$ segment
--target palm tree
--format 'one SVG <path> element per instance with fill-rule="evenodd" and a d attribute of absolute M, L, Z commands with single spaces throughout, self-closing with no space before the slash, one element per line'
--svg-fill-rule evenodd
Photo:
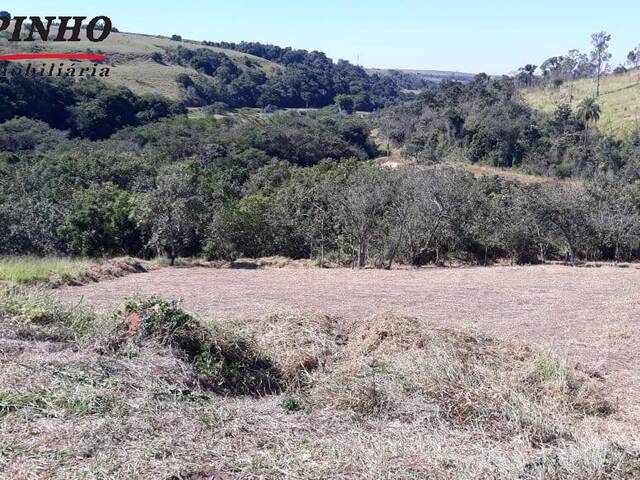
<path fill-rule="evenodd" d="M 601 113 L 601 109 L 595 98 L 585 98 L 578 106 L 577 113 L 577 117 L 583 124 L 585 128 L 585 136 L 584 140 L 585 146 L 588 136 L 590 124 L 595 125 L 600 119 Z"/>

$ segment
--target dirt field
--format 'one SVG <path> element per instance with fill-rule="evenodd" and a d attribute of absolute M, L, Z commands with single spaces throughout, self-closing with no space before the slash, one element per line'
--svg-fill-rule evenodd
<path fill-rule="evenodd" d="M 133 295 L 152 295 L 182 300 L 185 307 L 204 319 L 224 320 L 245 317 L 258 317 L 269 313 L 302 310 L 318 311 L 343 318 L 361 318 L 387 311 L 407 313 L 439 323 L 469 327 L 483 333 L 545 345 L 607 376 L 618 393 L 640 395 L 640 272 L 638 268 L 573 268 L 561 266 L 513 267 L 376 271 L 300 269 L 228 270 L 197 268 L 165 269 L 84 286 L 63 288 L 60 293 L 67 302 L 89 302 L 102 311 L 109 311 L 121 305 L 124 299 Z"/>

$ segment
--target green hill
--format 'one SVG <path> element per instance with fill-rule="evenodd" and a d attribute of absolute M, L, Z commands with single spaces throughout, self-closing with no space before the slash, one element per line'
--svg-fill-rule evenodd
<path fill-rule="evenodd" d="M 619 75 L 612 75 L 603 79 L 601 85 L 601 94 L 598 99 L 602 112 L 598 127 L 602 132 L 619 137 L 624 137 L 632 130 L 640 126 L 640 72 L 634 71 Z M 571 103 L 574 107 L 584 98 L 596 96 L 596 85 L 594 79 L 582 79 L 566 83 L 558 88 L 552 87 L 525 89 L 524 96 L 528 103 L 535 108 L 551 113 L 559 103 Z"/>
<path fill-rule="evenodd" d="M 180 94 L 180 87 L 175 79 L 179 74 L 185 73 L 191 76 L 200 75 L 196 70 L 180 65 L 164 62 L 160 63 L 153 60 L 152 55 L 157 52 L 162 54 L 180 46 L 191 49 L 205 48 L 226 54 L 240 69 L 247 69 L 246 59 L 250 59 L 253 67 L 263 69 L 268 76 L 279 68 L 279 65 L 262 58 L 232 50 L 210 47 L 194 41 L 174 41 L 167 37 L 127 33 L 112 32 L 106 40 L 97 44 L 84 39 L 79 42 L 68 43 L 38 42 L 27 43 L 23 42 L 11 43 L 3 40 L 0 50 L 3 54 L 20 53 L 82 53 L 88 50 L 107 55 L 107 63 L 112 69 L 111 74 L 107 81 L 112 84 L 125 86 L 138 94 L 156 93 L 171 99 L 177 99 Z M 52 35 L 57 30 L 53 26 Z"/>

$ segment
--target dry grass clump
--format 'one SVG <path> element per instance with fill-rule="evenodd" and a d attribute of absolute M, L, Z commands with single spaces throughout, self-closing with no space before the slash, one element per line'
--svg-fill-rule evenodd
<path fill-rule="evenodd" d="M 339 366 L 330 372 L 318 375 L 307 398 L 313 408 L 347 409 L 363 415 L 376 414 L 403 421 L 437 425 L 445 423 L 457 428 L 480 430 L 491 437 L 502 438 L 519 435 L 535 446 L 571 439 L 570 423 L 583 414 L 609 414 L 613 409 L 601 393 L 601 388 L 586 376 L 550 355 L 533 354 L 529 349 L 470 334 L 433 327 L 414 318 L 394 315 L 384 315 L 369 321 L 356 322 Z"/>
<path fill-rule="evenodd" d="M 150 262 L 129 257 L 113 258 L 100 264 L 90 266 L 83 274 L 62 283 L 73 285 L 77 285 L 89 282 L 97 282 L 108 279 L 117 278 L 130 274 L 137 273 L 143 273 L 155 268 L 154 264 Z M 50 282 L 55 286 L 54 280 L 50 278 Z"/>
<path fill-rule="evenodd" d="M 0 332 L 6 329 L 5 336 L 9 335 L 18 339 L 48 341 L 85 341 L 97 333 L 97 317 L 93 311 L 83 306 L 68 307 L 51 295 L 49 291 L 44 287 L 27 288 L 19 286 L 10 286 L 0 289 Z"/>
<path fill-rule="evenodd" d="M 282 375 L 290 384 L 305 383 L 312 371 L 329 367 L 333 358 L 337 353 L 339 345 L 345 342 L 345 338 L 336 319 L 325 315 L 313 314 L 277 314 L 249 321 L 235 322 L 228 327 L 237 328 L 254 338 L 259 348 L 270 356 L 278 367 Z"/>
<path fill-rule="evenodd" d="M 308 268 L 317 266 L 317 261 L 306 259 L 301 259 L 295 260 L 287 257 L 279 256 L 271 256 L 273 257 L 249 258 L 241 258 L 230 262 L 228 266 L 231 268 L 247 269 L 270 268 L 289 268 L 293 267 Z"/>

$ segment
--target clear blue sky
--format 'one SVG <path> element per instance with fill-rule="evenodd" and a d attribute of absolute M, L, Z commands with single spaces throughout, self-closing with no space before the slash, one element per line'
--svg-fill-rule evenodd
<path fill-rule="evenodd" d="M 470 72 L 507 73 L 526 63 L 539 63 L 550 56 L 561 54 L 572 48 L 588 51 L 590 33 L 604 29 L 613 35 L 611 50 L 616 63 L 624 61 L 627 51 L 640 43 L 640 0 L 531 0 L 527 1 L 487 0 L 323 0 L 314 2 L 302 0 L 190 0 L 168 1 L 126 0 L 0 0 L 0 7 L 15 15 L 109 15 L 118 29 L 132 32 L 170 35 L 175 33 L 194 40 L 257 41 L 326 52 L 333 59 L 344 58 L 368 67 L 457 70 Z"/>

